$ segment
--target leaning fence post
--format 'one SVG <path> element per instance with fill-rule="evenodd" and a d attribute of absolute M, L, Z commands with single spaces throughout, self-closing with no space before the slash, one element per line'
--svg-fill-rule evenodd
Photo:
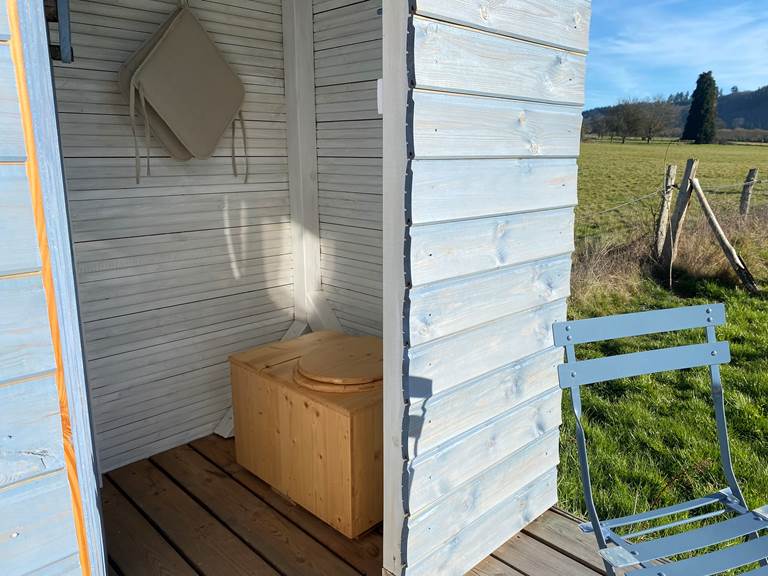
<path fill-rule="evenodd" d="M 663 253 L 664 245 L 669 228 L 671 203 L 677 171 L 677 165 L 669 164 L 666 170 L 664 188 L 662 192 L 662 197 L 656 229 L 656 257 L 660 259 Z"/>
<path fill-rule="evenodd" d="M 672 215 L 670 223 L 670 230 L 666 237 L 662 257 L 662 269 L 667 271 L 668 275 L 668 281 L 670 288 L 672 284 L 672 267 L 677 251 L 680 235 L 690 201 L 692 192 L 692 187 L 691 180 L 696 177 L 698 163 L 698 159 L 688 159 L 683 178 L 680 184 L 675 209 Z"/>
<path fill-rule="evenodd" d="M 757 183 L 758 175 L 758 169 L 755 168 L 750 169 L 745 181 L 741 194 L 740 209 L 740 213 L 742 217 L 747 217 L 749 213 L 751 198 L 755 184 Z"/>
<path fill-rule="evenodd" d="M 703 192 L 698 179 L 692 179 L 692 185 L 701 204 L 704 213 L 726 257 L 741 281 L 748 290 L 753 293 L 758 293 L 759 289 L 754 278 L 734 248 L 729 242 Z"/>

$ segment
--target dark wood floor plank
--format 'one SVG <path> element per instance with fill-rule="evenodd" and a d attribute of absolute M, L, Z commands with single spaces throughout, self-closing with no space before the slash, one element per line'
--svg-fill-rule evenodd
<path fill-rule="evenodd" d="M 177 552 L 115 487 L 106 477 L 102 489 L 102 501 L 108 554 L 124 576 L 196 576 L 195 572 Z"/>
<path fill-rule="evenodd" d="M 275 492 L 268 485 L 236 463 L 234 455 L 234 442 L 215 436 L 210 436 L 192 443 L 193 447 L 228 473 L 235 479 L 254 493 L 317 540 L 343 558 L 363 574 L 374 576 L 380 576 L 382 568 L 382 538 L 380 533 L 373 531 L 353 540 L 347 538 L 302 508 L 292 503 Z"/>
<path fill-rule="evenodd" d="M 524 533 L 520 533 L 508 541 L 493 553 L 496 558 L 524 573 L 533 576 L 597 576 L 597 572 L 558 552 Z"/>
<path fill-rule="evenodd" d="M 525 533 L 545 543 L 550 547 L 562 553 L 588 565 L 598 571 L 604 571 L 604 564 L 598 550 L 594 535 L 582 533 L 578 526 L 577 521 L 571 517 L 555 511 L 549 511 L 524 530 Z"/>
<path fill-rule="evenodd" d="M 281 572 L 291 575 L 312 576 L 358 576 L 358 572 L 271 507 L 189 446 L 182 446 L 152 457 L 151 461 L 161 468 L 187 491 L 200 501 L 218 518 L 247 542 Z"/>
<path fill-rule="evenodd" d="M 175 544 L 204 576 L 277 576 L 277 572 L 243 542 L 169 479 L 163 472 L 148 461 L 144 460 L 110 472 L 109 477 L 159 528 L 165 536 Z"/>
<path fill-rule="evenodd" d="M 526 576 L 517 570 L 507 565 L 493 557 L 488 557 L 479 564 L 465 576 Z"/>

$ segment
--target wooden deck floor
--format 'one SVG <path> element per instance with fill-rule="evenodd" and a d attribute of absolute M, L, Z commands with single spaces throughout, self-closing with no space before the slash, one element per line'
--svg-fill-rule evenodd
<path fill-rule="evenodd" d="M 375 530 L 353 541 L 347 539 L 302 509 L 290 503 L 234 462 L 234 442 L 211 436 L 109 473 L 104 479 L 103 502 L 111 574 L 123 576 L 176 575 L 230 576 L 247 575 L 328 576 L 381 575 L 381 532 Z M 507 542 L 469 573 L 476 576 L 597 576 L 602 565 L 592 538 L 579 533 L 574 519 L 553 509 L 519 535 Z"/>

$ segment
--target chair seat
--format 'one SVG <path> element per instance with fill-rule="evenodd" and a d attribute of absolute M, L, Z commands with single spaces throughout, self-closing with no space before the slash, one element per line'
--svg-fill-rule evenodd
<path fill-rule="evenodd" d="M 712 576 L 733 569 L 745 566 L 762 560 L 768 556 L 768 537 L 761 537 L 706 554 L 667 564 L 660 565 L 629 572 L 630 576 Z M 768 572 L 767 568 L 760 568 L 748 573 L 753 576 L 765 576 Z"/>
<path fill-rule="evenodd" d="M 609 548 L 601 551 L 602 556 L 616 567 L 624 567 L 660 559 L 672 557 L 682 554 L 731 541 L 768 528 L 768 519 L 761 515 L 753 512 L 748 512 L 720 522 L 673 535 L 639 543 L 628 543 L 620 548 Z"/>

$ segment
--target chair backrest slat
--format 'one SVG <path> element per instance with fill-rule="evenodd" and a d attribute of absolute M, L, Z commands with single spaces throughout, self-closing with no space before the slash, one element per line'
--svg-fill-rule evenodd
<path fill-rule="evenodd" d="M 658 333 L 720 325 L 725 324 L 725 310 L 722 304 L 705 305 L 644 312 L 556 323 L 553 327 L 554 341 L 557 346 L 564 346 Z"/>
<path fill-rule="evenodd" d="M 700 344 L 653 350 L 566 363 L 558 367 L 560 386 L 565 388 L 648 374 L 705 366 L 724 364 L 730 362 L 730 351 L 728 342 L 714 342 L 712 343 Z"/>

